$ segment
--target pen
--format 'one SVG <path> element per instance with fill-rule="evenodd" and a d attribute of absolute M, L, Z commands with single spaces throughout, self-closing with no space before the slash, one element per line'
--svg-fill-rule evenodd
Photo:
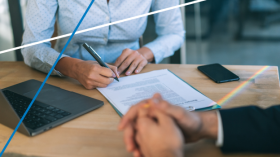
<path fill-rule="evenodd" d="M 102 60 L 100 56 L 95 52 L 93 48 L 86 43 L 84 43 L 83 46 L 95 59 L 100 65 L 100 66 L 105 67 L 110 69 Z M 119 81 L 117 77 L 113 78 L 119 82 Z"/>

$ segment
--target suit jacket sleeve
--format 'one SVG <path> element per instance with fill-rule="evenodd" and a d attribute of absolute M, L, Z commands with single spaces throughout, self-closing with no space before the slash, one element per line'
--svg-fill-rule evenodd
<path fill-rule="evenodd" d="M 241 152 L 269 153 L 280 153 L 280 106 L 276 106 L 265 109 L 262 109 L 258 107 L 252 106 L 244 107 L 232 109 L 225 110 L 221 110 L 220 112 L 222 120 L 224 139 L 223 145 L 221 149 L 224 153 Z"/>

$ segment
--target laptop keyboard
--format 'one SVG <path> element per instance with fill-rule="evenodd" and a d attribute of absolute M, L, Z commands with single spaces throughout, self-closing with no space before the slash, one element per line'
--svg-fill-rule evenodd
<path fill-rule="evenodd" d="M 71 113 L 65 111 L 50 105 L 42 104 L 44 105 L 39 104 L 35 101 L 23 121 L 26 127 L 33 129 L 36 129 L 55 121 L 56 121 L 71 114 Z M 1 92 L 3 92 L 10 103 L 20 118 L 22 118 L 23 115 L 30 104 L 32 100 L 32 99 L 26 97 L 10 91 L 6 90 L 5 90 Z"/>

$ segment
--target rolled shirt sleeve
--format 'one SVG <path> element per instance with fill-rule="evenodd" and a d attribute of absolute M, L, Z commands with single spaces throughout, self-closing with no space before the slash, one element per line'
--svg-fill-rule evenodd
<path fill-rule="evenodd" d="M 22 45 L 24 45 L 44 40 L 51 38 L 53 34 L 56 17 L 56 13 L 58 8 L 57 0 L 29 0 L 27 4 L 27 8 L 25 24 L 25 29 L 23 37 L 23 41 Z M 43 72 L 48 73 L 58 57 L 60 53 L 53 49 L 50 42 L 46 42 L 44 43 L 32 46 L 22 49 L 22 54 L 24 58 L 24 62 L 29 66 Z M 51 75 L 57 75 L 62 76 L 54 70 Z M 61 59 L 62 58 L 68 55 L 62 55 Z"/>
<path fill-rule="evenodd" d="M 154 15 L 155 22 L 156 26 L 156 32 L 158 36 L 155 40 L 145 45 L 145 47 L 148 47 L 153 53 L 155 58 L 155 62 L 158 63 L 162 61 L 165 58 L 173 55 L 176 50 L 178 50 L 183 43 L 184 42 L 185 32 L 183 25 L 180 8 L 176 8 L 171 10 L 159 13 Z M 179 5 L 179 0 L 168 0 L 162 1 L 154 0 L 152 6 L 152 11 L 155 11 L 167 8 L 174 6 Z"/>

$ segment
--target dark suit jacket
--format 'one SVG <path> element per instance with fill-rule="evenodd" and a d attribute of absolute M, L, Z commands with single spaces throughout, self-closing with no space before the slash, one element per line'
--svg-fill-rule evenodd
<path fill-rule="evenodd" d="M 262 109 L 258 107 L 250 106 L 248 107 L 244 107 L 232 109 L 224 110 L 220 111 L 222 121 L 224 137 L 224 141 L 223 145 L 221 149 L 224 153 L 241 152 L 269 153 L 280 153 L 280 106 L 276 106 L 265 109 Z"/>

